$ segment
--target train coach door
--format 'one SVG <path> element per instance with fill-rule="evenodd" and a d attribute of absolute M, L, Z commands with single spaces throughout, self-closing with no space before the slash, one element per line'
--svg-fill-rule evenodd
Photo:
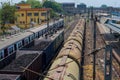
<path fill-rule="evenodd" d="M 7 47 L 4 51 L 4 56 L 5 58 L 8 54 L 8 49 Z"/>

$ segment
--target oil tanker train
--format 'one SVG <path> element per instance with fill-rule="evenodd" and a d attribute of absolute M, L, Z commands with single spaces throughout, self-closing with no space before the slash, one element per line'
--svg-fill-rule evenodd
<path fill-rule="evenodd" d="M 85 21 L 84 19 L 80 19 L 78 23 L 75 27 L 74 29 L 68 38 L 63 47 L 60 51 L 56 58 L 53 62 L 48 71 L 47 70 L 46 78 L 45 76 L 44 80 L 79 80 L 80 76 L 79 74 L 80 72 L 80 67 L 81 57 L 82 51 L 83 41 L 84 27 Z"/>

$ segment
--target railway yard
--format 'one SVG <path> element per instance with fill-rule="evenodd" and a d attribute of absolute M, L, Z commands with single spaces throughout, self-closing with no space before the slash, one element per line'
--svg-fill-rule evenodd
<path fill-rule="evenodd" d="M 106 46 L 109 45 L 112 47 L 112 58 L 111 63 L 109 60 L 108 64 L 112 63 L 112 79 L 110 80 L 120 80 L 120 48 L 120 44 L 119 39 L 114 36 L 114 34 L 110 33 L 110 29 L 96 20 L 85 17 L 84 18 L 80 16 L 77 15 L 73 18 L 72 16 L 71 21 L 66 19 L 65 24 L 65 26 L 62 19 L 61 22 L 56 22 L 56 25 L 58 25 L 58 27 L 57 31 L 52 34 L 46 36 L 47 32 L 46 33 L 47 27 L 45 31 L 41 32 L 36 29 L 37 31 L 34 35 L 36 38 L 27 45 L 23 44 L 26 42 L 22 39 L 21 39 L 22 44 L 24 47 L 17 49 L 15 48 L 18 48 L 16 42 L 13 46 L 15 47 L 14 51 L 16 49 L 15 53 L 10 53 L 14 55 L 8 55 L 8 60 L 4 59 L 3 60 L 3 64 L 1 60 L 1 64 L 5 67 L 1 67 L 0 72 L 0 80 L 34 80 L 32 79 L 39 80 L 89 80 L 93 80 L 94 75 L 95 76 L 95 80 L 107 80 L 104 75 L 105 71 L 105 56 Z M 27 36 L 32 41 L 31 33 L 33 35 L 34 34 L 29 31 L 30 35 L 29 37 Z M 39 37 L 38 38 L 35 34 L 38 33 Z M 93 67 L 95 67 L 95 73 L 92 71 L 94 71 Z M 110 75 L 109 71 L 110 71 L 109 68 L 107 71 Z M 57 28 L 56 26 L 52 26 L 51 30 L 53 27 Z M 110 55 L 107 55 L 107 59 L 108 59 Z M 12 61 L 11 58 L 16 58 Z M 98 49 L 98 51 L 94 52 L 94 51 Z M 95 63 L 93 59 L 93 57 L 95 59 Z M 93 56 L 95 53 L 95 57 Z M 8 61 L 10 60 L 11 62 Z M 92 65 L 94 64 L 95 66 Z"/>
<path fill-rule="evenodd" d="M 93 20 L 92 20 L 87 21 L 86 19 L 86 23 L 85 38 L 85 44 L 84 48 L 85 46 L 83 53 L 84 53 L 83 55 L 84 57 L 81 64 L 82 64 L 81 73 L 80 79 L 87 80 L 93 80 L 93 55 L 87 56 L 88 54 L 94 50 L 93 48 L 94 42 L 94 38 L 93 36 L 94 28 L 92 27 L 96 26 L 96 49 L 101 48 L 105 46 L 110 44 L 112 47 L 113 56 L 112 61 L 112 80 L 120 80 L 120 62 L 119 58 L 120 60 L 119 54 L 120 56 L 119 51 L 120 51 L 119 44 L 120 44 L 118 39 L 115 38 L 113 34 L 110 34 L 110 29 L 106 27 L 98 22 L 97 21 L 95 26 Z M 103 49 L 99 51 L 98 51 L 96 55 L 96 72 L 95 77 L 96 75 L 95 79 L 98 80 L 105 80 L 104 75 L 104 62 L 105 64 L 104 59 L 105 59 L 104 56 L 105 50 Z"/>
<path fill-rule="evenodd" d="M 113 57 L 112 60 L 112 80 L 120 80 L 120 72 L 119 74 L 120 70 L 120 65 L 119 58 L 120 60 L 119 52 L 120 48 L 119 47 L 119 43 L 118 39 L 117 39 L 112 35 L 114 34 L 109 34 L 111 33 L 107 30 L 109 29 L 104 27 L 105 30 L 100 31 L 102 30 L 99 29 L 100 26 L 98 25 L 98 33 L 97 33 L 99 37 L 97 38 L 98 44 L 97 43 L 98 47 L 100 44 L 101 46 L 111 44 L 112 48 Z M 102 54 L 100 55 L 97 55 L 98 59 L 98 62 L 96 63 L 100 63 L 98 65 L 99 68 L 97 69 L 101 68 L 101 70 L 104 66 L 104 57 L 103 59 L 104 55 Z M 101 33 L 102 31 L 105 31 L 103 32 L 107 34 L 102 34 Z M 99 52 L 98 54 L 100 53 L 105 53 L 103 52 Z"/>
<path fill-rule="evenodd" d="M 101 48 L 105 46 L 106 45 L 111 44 L 113 53 L 112 64 L 112 80 L 120 80 L 120 63 L 118 59 L 119 59 L 120 57 L 119 57 L 119 41 L 112 35 L 114 34 L 110 34 L 110 30 L 106 27 L 105 26 L 101 26 L 101 24 L 97 22 L 96 29 L 97 27 L 96 32 L 96 49 L 99 48 Z M 88 20 L 90 21 L 86 23 L 86 29 L 85 44 L 85 51 L 84 55 L 89 55 L 87 54 L 93 51 L 93 49 L 94 42 L 93 35 L 94 29 L 93 28 L 94 24 L 92 20 Z M 99 50 L 101 51 L 97 52 L 96 57 L 96 65 L 95 63 L 96 67 L 96 78 L 94 79 L 99 80 L 105 80 L 104 77 L 104 60 L 105 50 L 103 49 L 104 50 Z M 85 80 L 93 80 L 93 55 L 89 56 L 85 56 L 84 58 L 83 71 L 83 77 L 81 77 Z M 113 56 L 115 55 L 117 54 L 117 58 L 118 57 L 117 59 L 116 56 Z"/>
<path fill-rule="evenodd" d="M 0 80 L 120 80 L 120 0 L 101 0 L 97 1 L 91 0 L 82 0 L 84 1 L 76 0 L 20 0 L 0 0 Z"/>

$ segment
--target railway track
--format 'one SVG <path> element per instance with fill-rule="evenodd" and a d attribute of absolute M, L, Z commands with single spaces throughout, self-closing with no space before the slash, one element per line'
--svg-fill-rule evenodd
<path fill-rule="evenodd" d="M 78 22 L 78 20 L 73 20 L 75 21 L 70 22 L 66 28 L 65 27 L 64 35 L 65 33 L 64 37 L 65 42 L 66 41 L 72 31 L 73 31 L 74 27 Z"/>
<path fill-rule="evenodd" d="M 98 52 L 96 56 L 96 80 L 104 80 L 104 52 L 106 51 L 102 50 Z M 91 24 L 90 21 L 87 25 L 86 31 L 86 35 L 85 48 L 85 56 L 88 52 L 89 53 L 93 50 L 92 45 L 93 47 L 93 27 L 94 26 L 91 21 Z M 90 56 L 92 57 L 87 57 L 87 55 L 84 59 L 83 72 L 84 77 L 82 78 L 85 80 L 92 80 L 93 76 L 92 78 L 92 70 L 93 72 L 92 66 L 93 68 L 92 63 L 92 58 L 94 57 Z M 120 80 L 120 64 L 118 64 L 116 60 L 114 59 L 116 58 L 113 58 L 112 64 L 113 66 L 112 68 L 113 72 L 112 77 L 113 79 L 111 80 Z M 106 42 L 103 35 L 101 36 L 99 29 L 97 27 L 96 36 L 97 34 L 96 39 L 96 48 L 104 47 L 106 45 L 110 44 L 110 42 Z M 119 46 L 117 44 L 113 44 L 115 45 L 112 45 L 112 47 L 119 49 Z M 106 36 L 106 39 L 107 37 L 110 41 L 111 38 Z"/>
<path fill-rule="evenodd" d="M 112 64 L 113 76 L 113 80 L 120 80 L 120 72 L 119 74 L 120 70 L 120 66 L 117 62 L 115 57 L 113 57 Z M 118 45 L 113 43 L 112 41 L 107 42 L 106 43 L 105 38 L 102 39 L 104 40 L 106 45 L 112 44 L 111 45 L 113 49 L 113 56 L 114 54 L 118 54 L 114 51 L 114 49 L 120 49 Z M 112 39 L 112 37 L 106 36 L 107 38 Z"/>
<path fill-rule="evenodd" d="M 100 35 L 100 30 L 99 29 L 97 30 L 98 33 L 97 33 L 99 36 L 101 36 L 101 39 L 100 40 L 102 43 L 101 44 L 108 45 L 111 44 L 112 47 L 113 48 L 113 55 L 118 53 L 115 53 L 114 49 L 120 49 L 118 45 L 111 41 L 113 40 L 113 36 L 109 36 L 109 35 Z M 120 65 L 117 60 L 115 59 L 115 57 L 113 57 L 113 59 L 112 59 L 112 71 L 113 71 L 112 78 L 113 78 L 112 80 L 120 80 Z M 97 55 L 98 58 L 101 58 L 99 59 L 100 64 L 102 64 L 102 66 L 101 66 L 103 68 L 104 67 L 104 61 L 101 60 L 105 60 L 102 57 L 104 57 L 104 55 Z M 109 41 L 106 41 L 107 38 Z M 103 51 L 100 51 L 100 53 L 102 52 L 103 53 Z M 99 40 L 97 40 L 98 42 Z M 100 45 L 99 43 L 98 45 Z M 98 53 L 99 54 L 99 53 Z M 101 62 L 100 62 L 101 61 Z M 103 71 L 103 70 L 102 71 Z"/>
<path fill-rule="evenodd" d="M 83 56 L 88 54 L 89 53 L 93 50 L 93 46 L 92 48 L 93 44 L 93 38 L 92 27 L 91 20 L 90 22 L 86 22 L 86 30 L 85 35 L 86 33 L 85 38 L 85 46 L 84 55 Z M 92 70 L 93 72 L 92 65 L 91 61 L 92 63 L 92 57 L 88 56 L 86 56 L 82 59 L 84 60 L 82 64 L 83 68 L 83 80 L 92 80 L 93 76 L 92 78 Z"/>
<path fill-rule="evenodd" d="M 89 22 L 87 22 L 86 27 L 85 43 L 85 48 L 84 55 L 87 55 L 95 49 L 93 49 L 94 47 L 94 35 L 93 34 L 94 30 L 93 32 L 94 28 L 94 24 L 93 20 L 89 20 Z M 83 65 L 83 75 L 82 73 L 83 77 L 82 78 L 81 76 L 82 80 L 93 80 L 93 56 L 84 56 L 84 57 L 83 61 L 84 59 L 83 63 L 82 67 Z M 101 37 L 97 31 L 97 33 L 96 36 L 97 34 L 96 40 L 97 38 L 96 43 L 96 48 L 99 48 L 104 46 L 105 45 L 103 41 L 99 40 L 101 39 Z M 104 80 L 102 73 L 99 69 L 98 71 L 98 67 L 96 63 L 96 77 L 95 76 L 96 80 Z M 95 62 L 98 63 L 99 56 L 100 57 L 104 58 L 102 57 L 104 56 L 100 53 L 103 53 L 103 50 L 101 50 L 98 54 L 100 55 L 96 55 L 96 59 L 97 61 Z"/>

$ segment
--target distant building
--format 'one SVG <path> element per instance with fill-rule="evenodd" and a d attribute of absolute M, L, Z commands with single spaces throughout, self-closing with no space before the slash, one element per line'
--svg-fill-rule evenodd
<path fill-rule="evenodd" d="M 82 3 L 78 5 L 77 4 L 77 8 L 80 13 L 86 12 L 86 10 L 87 6 L 85 4 Z"/>
<path fill-rule="evenodd" d="M 65 12 L 68 14 L 78 14 L 86 11 L 86 5 L 84 4 L 77 5 L 77 8 L 75 7 L 75 3 L 63 3 L 61 4 L 64 11 Z"/>
<path fill-rule="evenodd" d="M 51 0 L 49 1 L 55 2 L 55 0 Z"/>
<path fill-rule="evenodd" d="M 47 20 L 47 11 L 51 10 L 50 9 L 44 8 L 38 8 L 40 9 L 36 8 L 31 8 L 31 5 L 27 4 L 17 4 L 16 7 L 17 7 L 17 11 L 15 13 L 17 17 L 16 22 L 15 20 L 15 24 L 19 26 L 25 28 L 23 27 L 29 28 L 27 27 L 32 27 L 36 25 L 41 24 L 41 22 L 43 22 Z M 48 13 L 49 18 L 50 17 L 50 13 Z"/>
<path fill-rule="evenodd" d="M 75 3 L 62 3 L 62 7 L 65 8 L 74 8 L 75 7 Z"/>
<path fill-rule="evenodd" d="M 64 11 L 65 12 L 71 14 L 76 13 L 75 3 L 61 3 L 62 7 Z"/>
<path fill-rule="evenodd" d="M 86 9 L 86 5 L 82 3 L 76 6 L 78 7 L 76 8 L 81 9 Z"/>

